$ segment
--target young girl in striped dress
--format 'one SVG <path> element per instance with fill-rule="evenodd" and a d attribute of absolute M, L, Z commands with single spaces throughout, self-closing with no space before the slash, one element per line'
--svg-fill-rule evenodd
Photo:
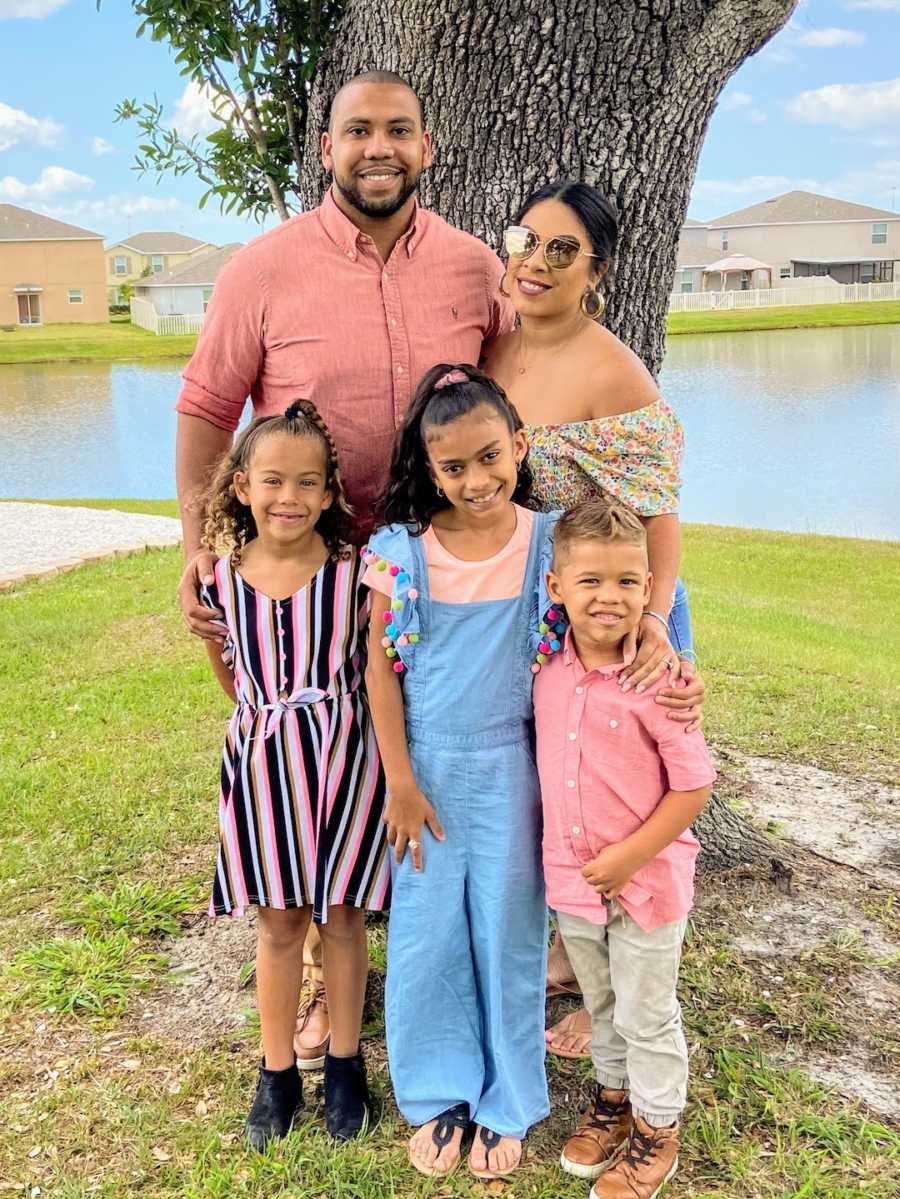
<path fill-rule="evenodd" d="M 368 963 L 363 911 L 386 906 L 390 874 L 383 821 L 384 781 L 362 683 L 370 602 L 358 551 L 343 543 L 342 530 L 347 512 L 333 439 L 312 403 L 300 399 L 280 417 L 260 418 L 248 426 L 219 464 L 208 493 L 205 541 L 210 548 L 229 546 L 231 553 L 219 559 L 204 600 L 224 613 L 225 645 L 207 642 L 214 673 L 236 706 L 228 727 L 221 768 L 220 844 L 210 914 L 242 914 L 250 905 L 258 908 L 257 989 L 264 1057 L 245 1132 L 254 1149 L 287 1134 L 303 1097 L 292 1044 L 301 981 L 303 941 L 311 918 L 319 925 L 326 963 L 326 991 L 331 1020 L 331 1041 L 325 1061 L 325 1117 L 331 1135 L 344 1140 L 364 1131 L 371 1113 L 359 1040 Z"/>

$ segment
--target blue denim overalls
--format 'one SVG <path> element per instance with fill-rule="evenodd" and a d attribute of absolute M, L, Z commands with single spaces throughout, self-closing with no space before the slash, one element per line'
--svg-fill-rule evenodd
<path fill-rule="evenodd" d="M 531 733 L 534 636 L 555 515 L 535 513 L 530 552 L 519 599 L 455 604 L 431 601 L 421 540 L 395 524 L 372 537 L 369 549 L 396 571 L 389 633 L 405 668 L 402 675 L 409 751 L 418 786 L 435 808 L 447 838 L 442 844 L 423 828 L 423 872 L 415 874 L 408 853 L 399 867 L 393 862 L 386 998 L 387 1040 L 390 1070 L 398 1107 L 409 1123 L 419 1126 L 456 1104 L 467 1102 L 472 1119 L 499 1134 L 520 1138 L 550 1111 L 544 1068 L 544 1022 L 547 928 L 541 861 L 540 799 Z"/>

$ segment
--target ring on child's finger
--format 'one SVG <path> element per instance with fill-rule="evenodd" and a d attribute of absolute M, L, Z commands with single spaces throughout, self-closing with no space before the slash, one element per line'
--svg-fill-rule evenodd
<path fill-rule="evenodd" d="M 664 664 L 667 669 L 673 669 L 675 664 L 674 660 L 670 658 L 664 659 Z"/>
<path fill-rule="evenodd" d="M 408 843 L 409 848 L 414 851 L 421 848 L 421 843 L 416 840 L 409 840 Z"/>

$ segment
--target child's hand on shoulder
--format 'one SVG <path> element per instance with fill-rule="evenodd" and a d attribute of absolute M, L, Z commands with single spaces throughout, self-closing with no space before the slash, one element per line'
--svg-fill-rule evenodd
<path fill-rule="evenodd" d="M 609 899 L 615 899 L 628 883 L 635 872 L 644 864 L 625 843 L 616 843 L 605 847 L 595 857 L 582 868 L 582 876 L 597 892 Z"/>
<path fill-rule="evenodd" d="M 396 863 L 401 863 L 408 846 L 410 850 L 413 867 L 416 872 L 421 872 L 423 868 L 422 848 L 421 841 L 423 826 L 427 825 L 433 836 L 440 841 L 446 840 L 444 832 L 432 805 L 414 782 L 389 788 L 384 817 L 387 828 L 387 841 L 394 848 Z"/>

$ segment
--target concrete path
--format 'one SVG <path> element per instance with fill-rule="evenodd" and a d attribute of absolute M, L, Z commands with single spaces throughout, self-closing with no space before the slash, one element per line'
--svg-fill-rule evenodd
<path fill-rule="evenodd" d="M 181 537 L 181 523 L 174 518 L 81 507 L 60 507 L 36 503 L 0 501 L 0 589 L 26 578 L 45 577 L 93 561 L 150 547 L 178 545 Z"/>

